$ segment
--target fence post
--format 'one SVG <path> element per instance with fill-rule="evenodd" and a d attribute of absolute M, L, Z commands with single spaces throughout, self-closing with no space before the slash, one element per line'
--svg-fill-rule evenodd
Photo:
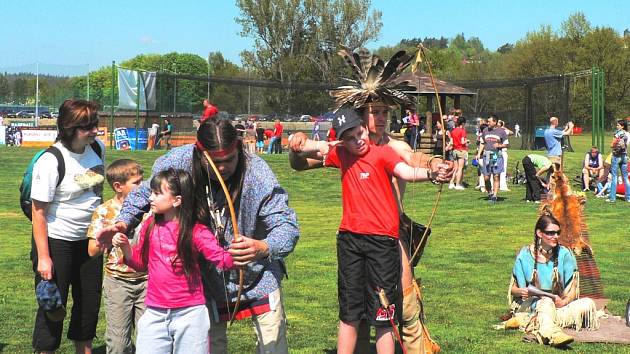
<path fill-rule="evenodd" d="M 141 83 L 141 73 L 138 69 L 138 71 L 136 71 L 137 75 L 137 86 L 136 107 L 135 129 L 135 150 L 139 150 L 138 142 L 139 132 L 138 133 L 139 125 L 139 117 L 140 105 Z"/>
<path fill-rule="evenodd" d="M 600 151 L 604 147 L 604 143 L 605 119 L 605 80 L 604 82 L 605 75 L 604 70 L 601 68 L 598 69 L 599 73 L 600 84 L 599 86 L 600 92 L 599 90 L 600 98 L 599 102 L 600 106 L 599 108 L 600 110 Z"/>
<path fill-rule="evenodd" d="M 115 61 L 112 61 L 112 80 L 111 97 L 110 118 L 109 139 L 110 145 L 110 149 L 113 148 L 114 138 L 113 140 L 114 120 L 114 105 L 115 99 L 114 95 L 116 76 L 116 68 Z"/>
<path fill-rule="evenodd" d="M 524 133 L 521 146 L 521 149 L 526 150 L 532 150 L 534 145 L 535 135 L 535 125 L 533 115 L 532 99 L 533 89 L 532 85 L 528 84 L 525 84 L 526 95 L 525 108 L 525 122 Z"/>

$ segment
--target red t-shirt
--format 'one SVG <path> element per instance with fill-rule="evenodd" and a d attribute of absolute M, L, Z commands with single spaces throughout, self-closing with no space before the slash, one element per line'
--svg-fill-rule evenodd
<path fill-rule="evenodd" d="M 466 145 L 466 144 L 461 143 L 463 139 L 465 141 L 467 135 L 465 129 L 462 127 L 457 127 L 451 131 L 451 136 L 453 143 L 453 149 L 463 151 L 468 149 Z"/>
<path fill-rule="evenodd" d="M 399 235 L 399 216 L 396 202 L 391 185 L 391 180 L 395 166 L 403 160 L 389 145 L 377 146 L 371 143 L 369 152 L 362 156 L 351 155 L 344 147 L 338 145 L 332 148 L 325 161 L 325 166 L 341 168 L 343 216 L 338 231 L 347 231 L 360 234 L 388 236 L 397 239 Z"/>
<path fill-rule="evenodd" d="M 207 105 L 209 106 L 205 107 L 204 111 L 201 117 L 203 119 L 213 118 L 218 112 L 218 110 L 215 106 L 211 105 Z"/>
<path fill-rule="evenodd" d="M 274 136 L 276 137 L 280 137 L 282 136 L 283 128 L 282 124 L 280 123 L 276 123 L 274 126 Z"/>
<path fill-rule="evenodd" d="M 328 141 L 330 142 L 335 141 L 337 140 L 336 135 L 336 131 L 331 127 L 328 131 Z"/>
<path fill-rule="evenodd" d="M 268 140 L 269 139 L 273 136 L 273 131 L 269 129 L 266 129 L 264 132 L 264 133 Z"/>

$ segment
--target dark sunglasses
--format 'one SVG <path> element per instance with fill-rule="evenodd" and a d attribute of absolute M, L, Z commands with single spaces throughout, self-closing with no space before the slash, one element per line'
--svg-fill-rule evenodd
<path fill-rule="evenodd" d="M 92 123 L 85 125 L 76 127 L 79 129 L 86 131 L 88 131 L 98 127 L 98 121 Z"/>
<path fill-rule="evenodd" d="M 544 230 L 542 231 L 545 235 L 550 236 L 559 236 L 561 231 L 559 230 L 554 230 L 550 231 Z"/>

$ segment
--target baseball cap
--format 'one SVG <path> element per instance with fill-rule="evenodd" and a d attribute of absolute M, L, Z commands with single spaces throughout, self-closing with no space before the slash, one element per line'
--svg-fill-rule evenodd
<path fill-rule="evenodd" d="M 50 320 L 55 322 L 62 321 L 66 314 L 66 310 L 62 303 L 59 289 L 53 281 L 41 280 L 36 287 L 36 297 L 40 308 L 45 311 L 46 317 Z"/>
<path fill-rule="evenodd" d="M 333 119 L 333 127 L 336 133 L 338 140 L 342 140 L 341 139 L 342 134 L 346 131 L 362 124 L 362 120 L 353 109 L 344 108 L 337 111 Z"/>

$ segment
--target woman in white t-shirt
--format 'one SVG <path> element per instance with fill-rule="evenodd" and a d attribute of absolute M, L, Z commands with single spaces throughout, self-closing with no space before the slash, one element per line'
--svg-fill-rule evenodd
<path fill-rule="evenodd" d="M 104 177 L 103 144 L 96 139 L 98 122 L 97 104 L 82 100 L 66 100 L 60 107 L 57 121 L 58 135 L 54 147 L 60 151 L 65 169 L 64 176 L 59 176 L 57 159 L 51 152 L 43 153 L 34 166 L 31 194 L 32 202 L 33 246 L 31 253 L 36 285 L 41 280 L 53 280 L 58 286 L 65 307 L 70 286 L 72 290 L 73 303 L 67 337 L 75 342 L 76 353 L 90 353 L 98 319 L 102 281 L 102 257 L 90 258 L 87 252 L 87 231 L 93 211 L 101 202 Z M 40 308 L 37 313 L 33 335 L 33 346 L 36 352 L 52 352 L 59 348 L 62 335 L 63 321 L 53 321 L 47 317 L 44 310 Z"/>

